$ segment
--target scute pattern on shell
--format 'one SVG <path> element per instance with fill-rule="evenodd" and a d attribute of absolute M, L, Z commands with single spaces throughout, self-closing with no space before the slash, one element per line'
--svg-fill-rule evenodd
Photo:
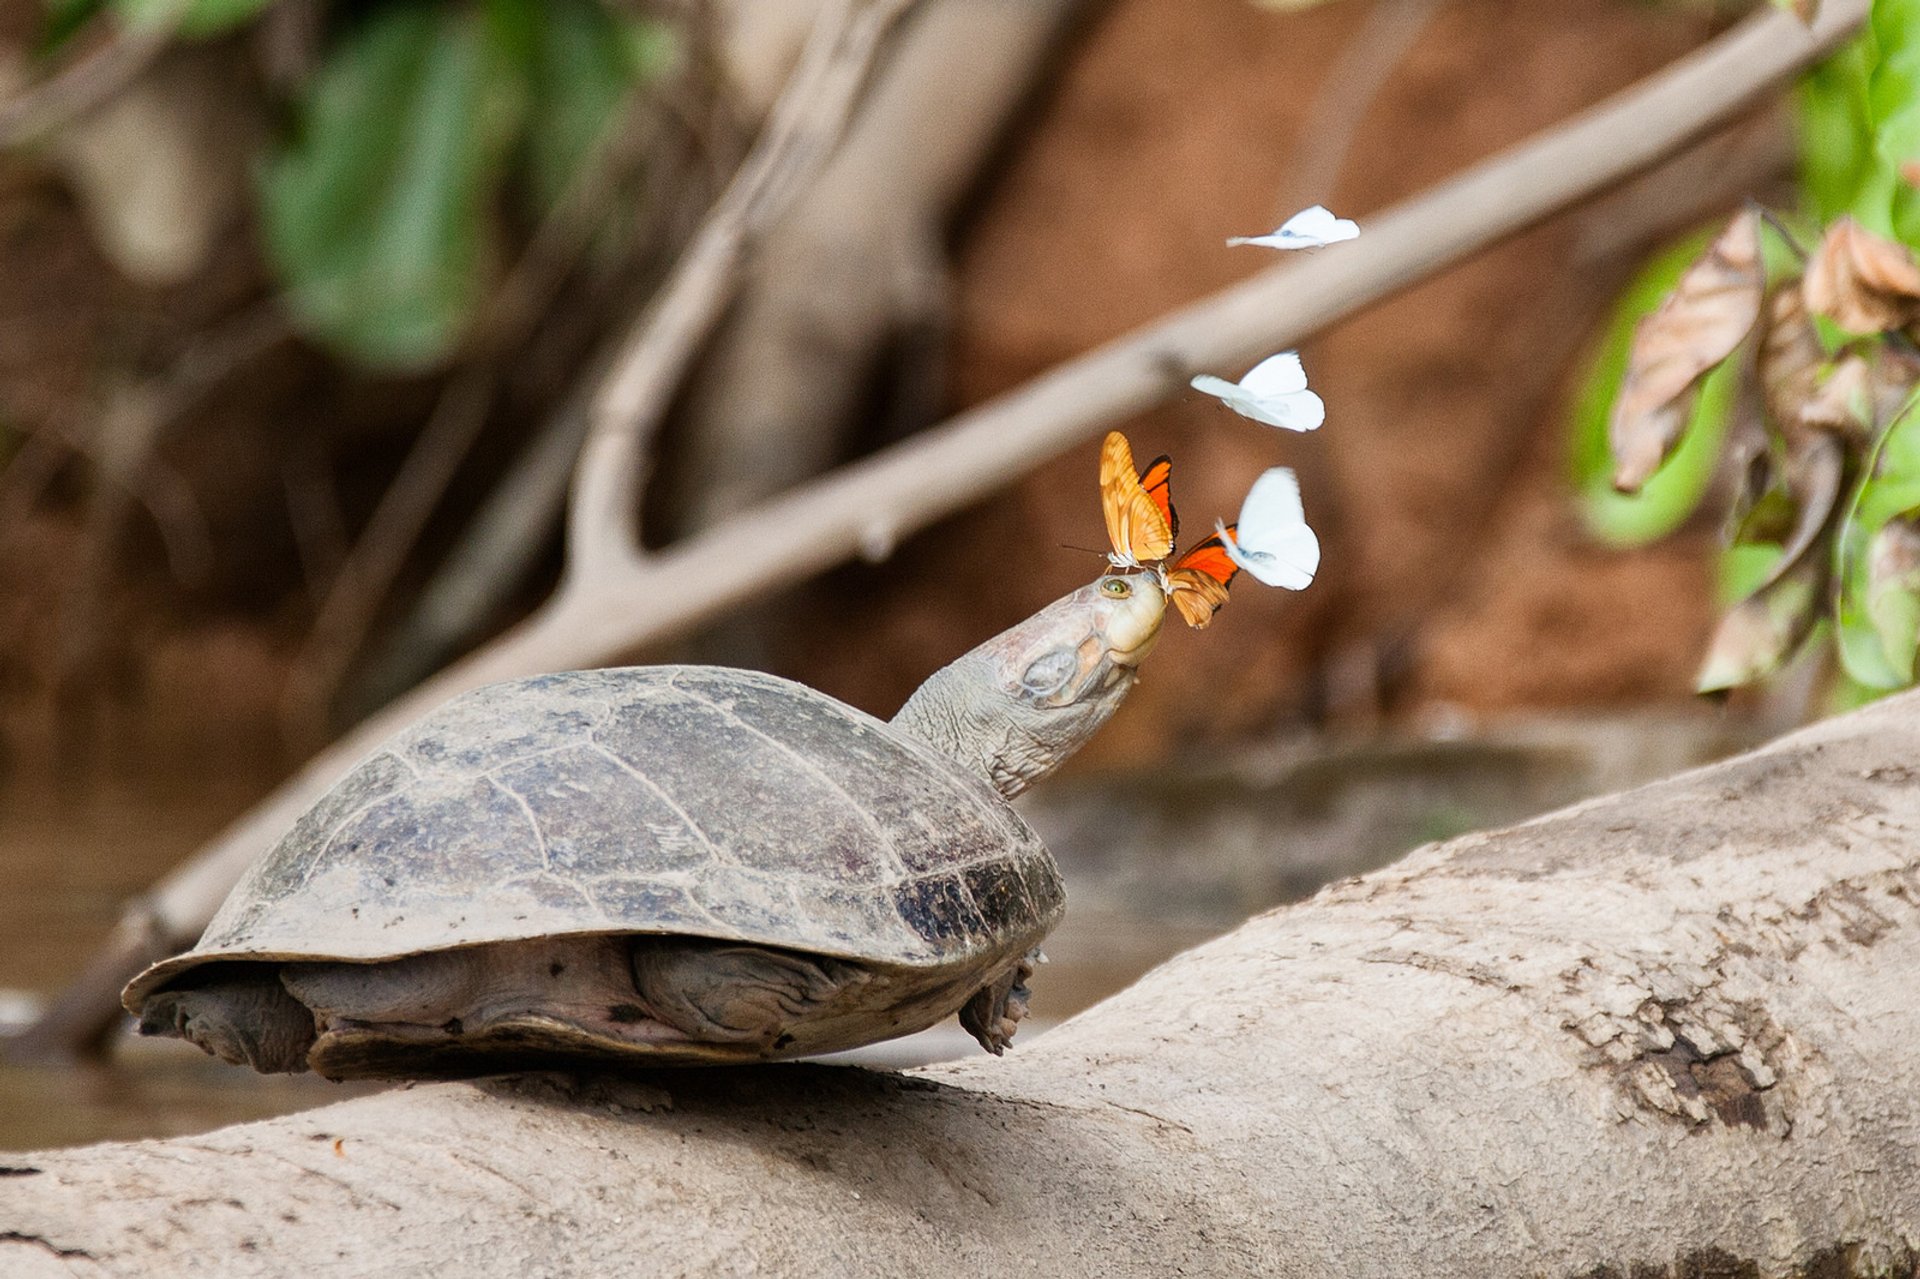
<path fill-rule="evenodd" d="M 1043 934 L 1064 908 L 1059 875 L 1043 844 L 989 786 L 931 748 L 814 690 L 770 675 L 719 668 L 643 667 L 549 675 L 486 687 L 459 697 L 398 736 L 337 784 L 249 874 L 182 965 L 220 958 L 316 956 L 375 960 L 422 950 L 549 934 L 658 932 L 741 940 L 916 967 L 964 960 Z"/>

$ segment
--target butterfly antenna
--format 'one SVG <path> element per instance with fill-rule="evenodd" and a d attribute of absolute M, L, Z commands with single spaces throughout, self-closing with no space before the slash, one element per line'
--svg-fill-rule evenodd
<path fill-rule="evenodd" d="M 1106 552 L 1074 544 L 1066 543 L 1059 544 L 1061 549 L 1066 549 L 1089 553 L 1103 558 L 1108 554 Z"/>

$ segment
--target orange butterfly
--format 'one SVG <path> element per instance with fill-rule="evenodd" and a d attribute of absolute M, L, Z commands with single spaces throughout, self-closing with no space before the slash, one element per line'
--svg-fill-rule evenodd
<path fill-rule="evenodd" d="M 1218 532 L 1200 543 L 1169 568 L 1165 562 L 1174 554 L 1179 521 L 1170 496 L 1170 459 L 1162 454 L 1143 471 L 1136 471 L 1129 443 L 1118 430 L 1107 435 L 1101 454 L 1100 483 L 1103 511 L 1113 551 L 1109 558 L 1117 568 L 1147 568 L 1155 573 L 1183 618 L 1194 628 L 1204 628 L 1228 598 L 1228 588 L 1239 567 L 1226 555 Z"/>
<path fill-rule="evenodd" d="M 1169 496 L 1170 459 L 1164 455 L 1154 460 L 1144 472 L 1136 472 L 1129 442 L 1116 430 L 1106 437 L 1101 454 L 1100 485 L 1104 516 L 1113 552 L 1109 557 L 1117 568 L 1141 567 L 1171 555 L 1177 533 L 1177 519 Z"/>

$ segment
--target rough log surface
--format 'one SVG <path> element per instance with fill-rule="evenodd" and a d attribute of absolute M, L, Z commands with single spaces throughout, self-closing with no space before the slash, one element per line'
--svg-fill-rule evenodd
<path fill-rule="evenodd" d="M 0 1274 L 359 1273 L 566 1274 L 1513 1275 L 1913 1275 L 1920 1251 L 1920 695 L 1906 695 L 1731 761 L 1509 829 L 1438 844 L 1200 947 L 1005 1060 L 977 1059 L 903 1076 L 811 1065 L 591 1079 L 544 1075 L 398 1091 L 201 1137 L 8 1157 L 0 1173 Z"/>

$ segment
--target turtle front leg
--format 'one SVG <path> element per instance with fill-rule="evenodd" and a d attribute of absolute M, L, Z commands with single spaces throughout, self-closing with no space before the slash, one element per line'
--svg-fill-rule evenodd
<path fill-rule="evenodd" d="M 246 1066 L 263 1073 L 299 1073 L 309 1069 L 307 1054 L 317 1036 L 312 1013 L 285 991 L 271 968 L 260 968 L 241 975 L 217 979 L 189 989 L 165 991 L 147 1000 L 137 1028 L 142 1035 L 181 1037 L 229 1064 Z"/>
<path fill-rule="evenodd" d="M 1043 957 L 1036 947 L 978 991 L 961 1009 L 958 1015 L 962 1026 L 972 1034 L 985 1050 L 1001 1056 L 1010 1044 L 1018 1025 L 1028 1015 L 1030 994 L 1027 982 Z"/>

